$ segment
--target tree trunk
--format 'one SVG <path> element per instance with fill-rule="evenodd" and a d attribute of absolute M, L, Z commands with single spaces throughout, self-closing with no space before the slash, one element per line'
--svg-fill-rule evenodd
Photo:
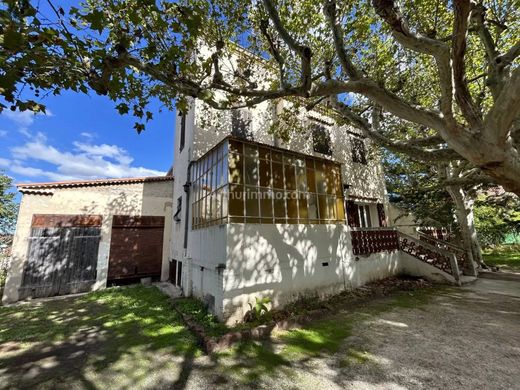
<path fill-rule="evenodd" d="M 468 254 L 470 262 L 473 265 L 470 271 L 476 275 L 476 271 L 474 263 L 483 268 L 487 269 L 488 267 L 483 260 L 481 248 L 474 223 L 473 206 L 474 201 L 465 193 L 463 189 L 457 186 L 447 186 L 446 189 L 454 202 L 458 221 L 460 228 L 464 248 Z"/>

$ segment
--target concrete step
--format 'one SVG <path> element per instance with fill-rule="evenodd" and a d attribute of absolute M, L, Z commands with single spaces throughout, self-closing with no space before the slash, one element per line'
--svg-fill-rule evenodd
<path fill-rule="evenodd" d="M 159 282 L 157 283 L 153 283 L 153 285 L 160 289 L 163 293 L 171 298 L 178 298 L 182 296 L 182 292 L 180 288 L 168 282 Z"/>
<path fill-rule="evenodd" d="M 519 281 L 520 283 L 520 273 L 496 271 L 496 272 L 485 270 L 480 270 L 479 272 L 479 276 L 480 278 L 491 279 L 502 280 L 515 281 Z"/>
<path fill-rule="evenodd" d="M 460 278 L 461 283 L 462 285 L 469 284 L 475 282 L 478 278 L 474 276 L 465 275 L 461 275 Z"/>

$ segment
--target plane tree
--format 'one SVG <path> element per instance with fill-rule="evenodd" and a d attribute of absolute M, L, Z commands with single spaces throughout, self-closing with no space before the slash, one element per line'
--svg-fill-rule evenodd
<path fill-rule="evenodd" d="M 386 147 L 435 164 L 449 164 L 462 160 L 465 168 L 453 178 L 460 182 L 491 180 L 520 195 L 520 68 L 517 63 L 520 52 L 520 12 L 514 0 L 473 1 L 465 0 L 452 2 L 437 0 L 398 3 L 390 0 L 253 0 L 200 0 L 175 2 L 147 0 L 86 0 L 80 7 L 65 9 L 56 1 L 5 0 L 0 8 L 1 31 L 0 48 L 0 92 L 3 98 L 1 109 L 44 111 L 43 96 L 69 90 L 107 95 L 122 114 L 130 113 L 138 118 L 135 127 L 140 132 L 152 115 L 146 108 L 150 100 L 156 98 L 168 107 L 185 109 L 189 98 L 196 98 L 219 110 L 257 105 L 262 102 L 288 98 L 296 99 L 308 108 L 326 104 L 345 121 L 363 129 L 365 134 Z M 225 66 L 230 54 L 246 56 L 235 70 Z M 259 80 L 259 64 L 270 71 Z M 389 130 L 388 122 L 403 124 Z M 237 50 L 236 43 L 248 51 Z"/>

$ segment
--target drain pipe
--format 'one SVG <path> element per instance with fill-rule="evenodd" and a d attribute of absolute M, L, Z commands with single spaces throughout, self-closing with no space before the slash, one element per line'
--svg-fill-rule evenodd
<path fill-rule="evenodd" d="M 190 161 L 190 162 L 187 169 L 187 180 L 183 187 L 186 194 L 186 204 L 184 231 L 184 242 L 183 247 L 186 255 L 187 246 L 188 242 L 188 230 L 189 218 L 190 202 L 191 174 L 191 169 L 193 162 L 194 161 Z"/>

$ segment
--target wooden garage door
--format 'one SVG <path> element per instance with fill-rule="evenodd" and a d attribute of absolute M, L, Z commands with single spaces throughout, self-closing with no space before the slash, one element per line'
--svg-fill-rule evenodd
<path fill-rule="evenodd" d="M 97 262 L 100 236 L 101 216 L 97 215 L 34 215 L 29 240 L 27 260 L 25 264 L 21 286 L 19 290 L 20 299 L 31 297 L 43 297 L 88 291 L 95 282 L 97 274 Z"/>
<path fill-rule="evenodd" d="M 113 217 L 113 224 L 110 251 L 108 279 L 110 280 L 141 277 L 156 276 L 160 276 L 161 270 L 163 246 L 164 220 L 164 216 L 126 216 L 118 215 Z"/>

